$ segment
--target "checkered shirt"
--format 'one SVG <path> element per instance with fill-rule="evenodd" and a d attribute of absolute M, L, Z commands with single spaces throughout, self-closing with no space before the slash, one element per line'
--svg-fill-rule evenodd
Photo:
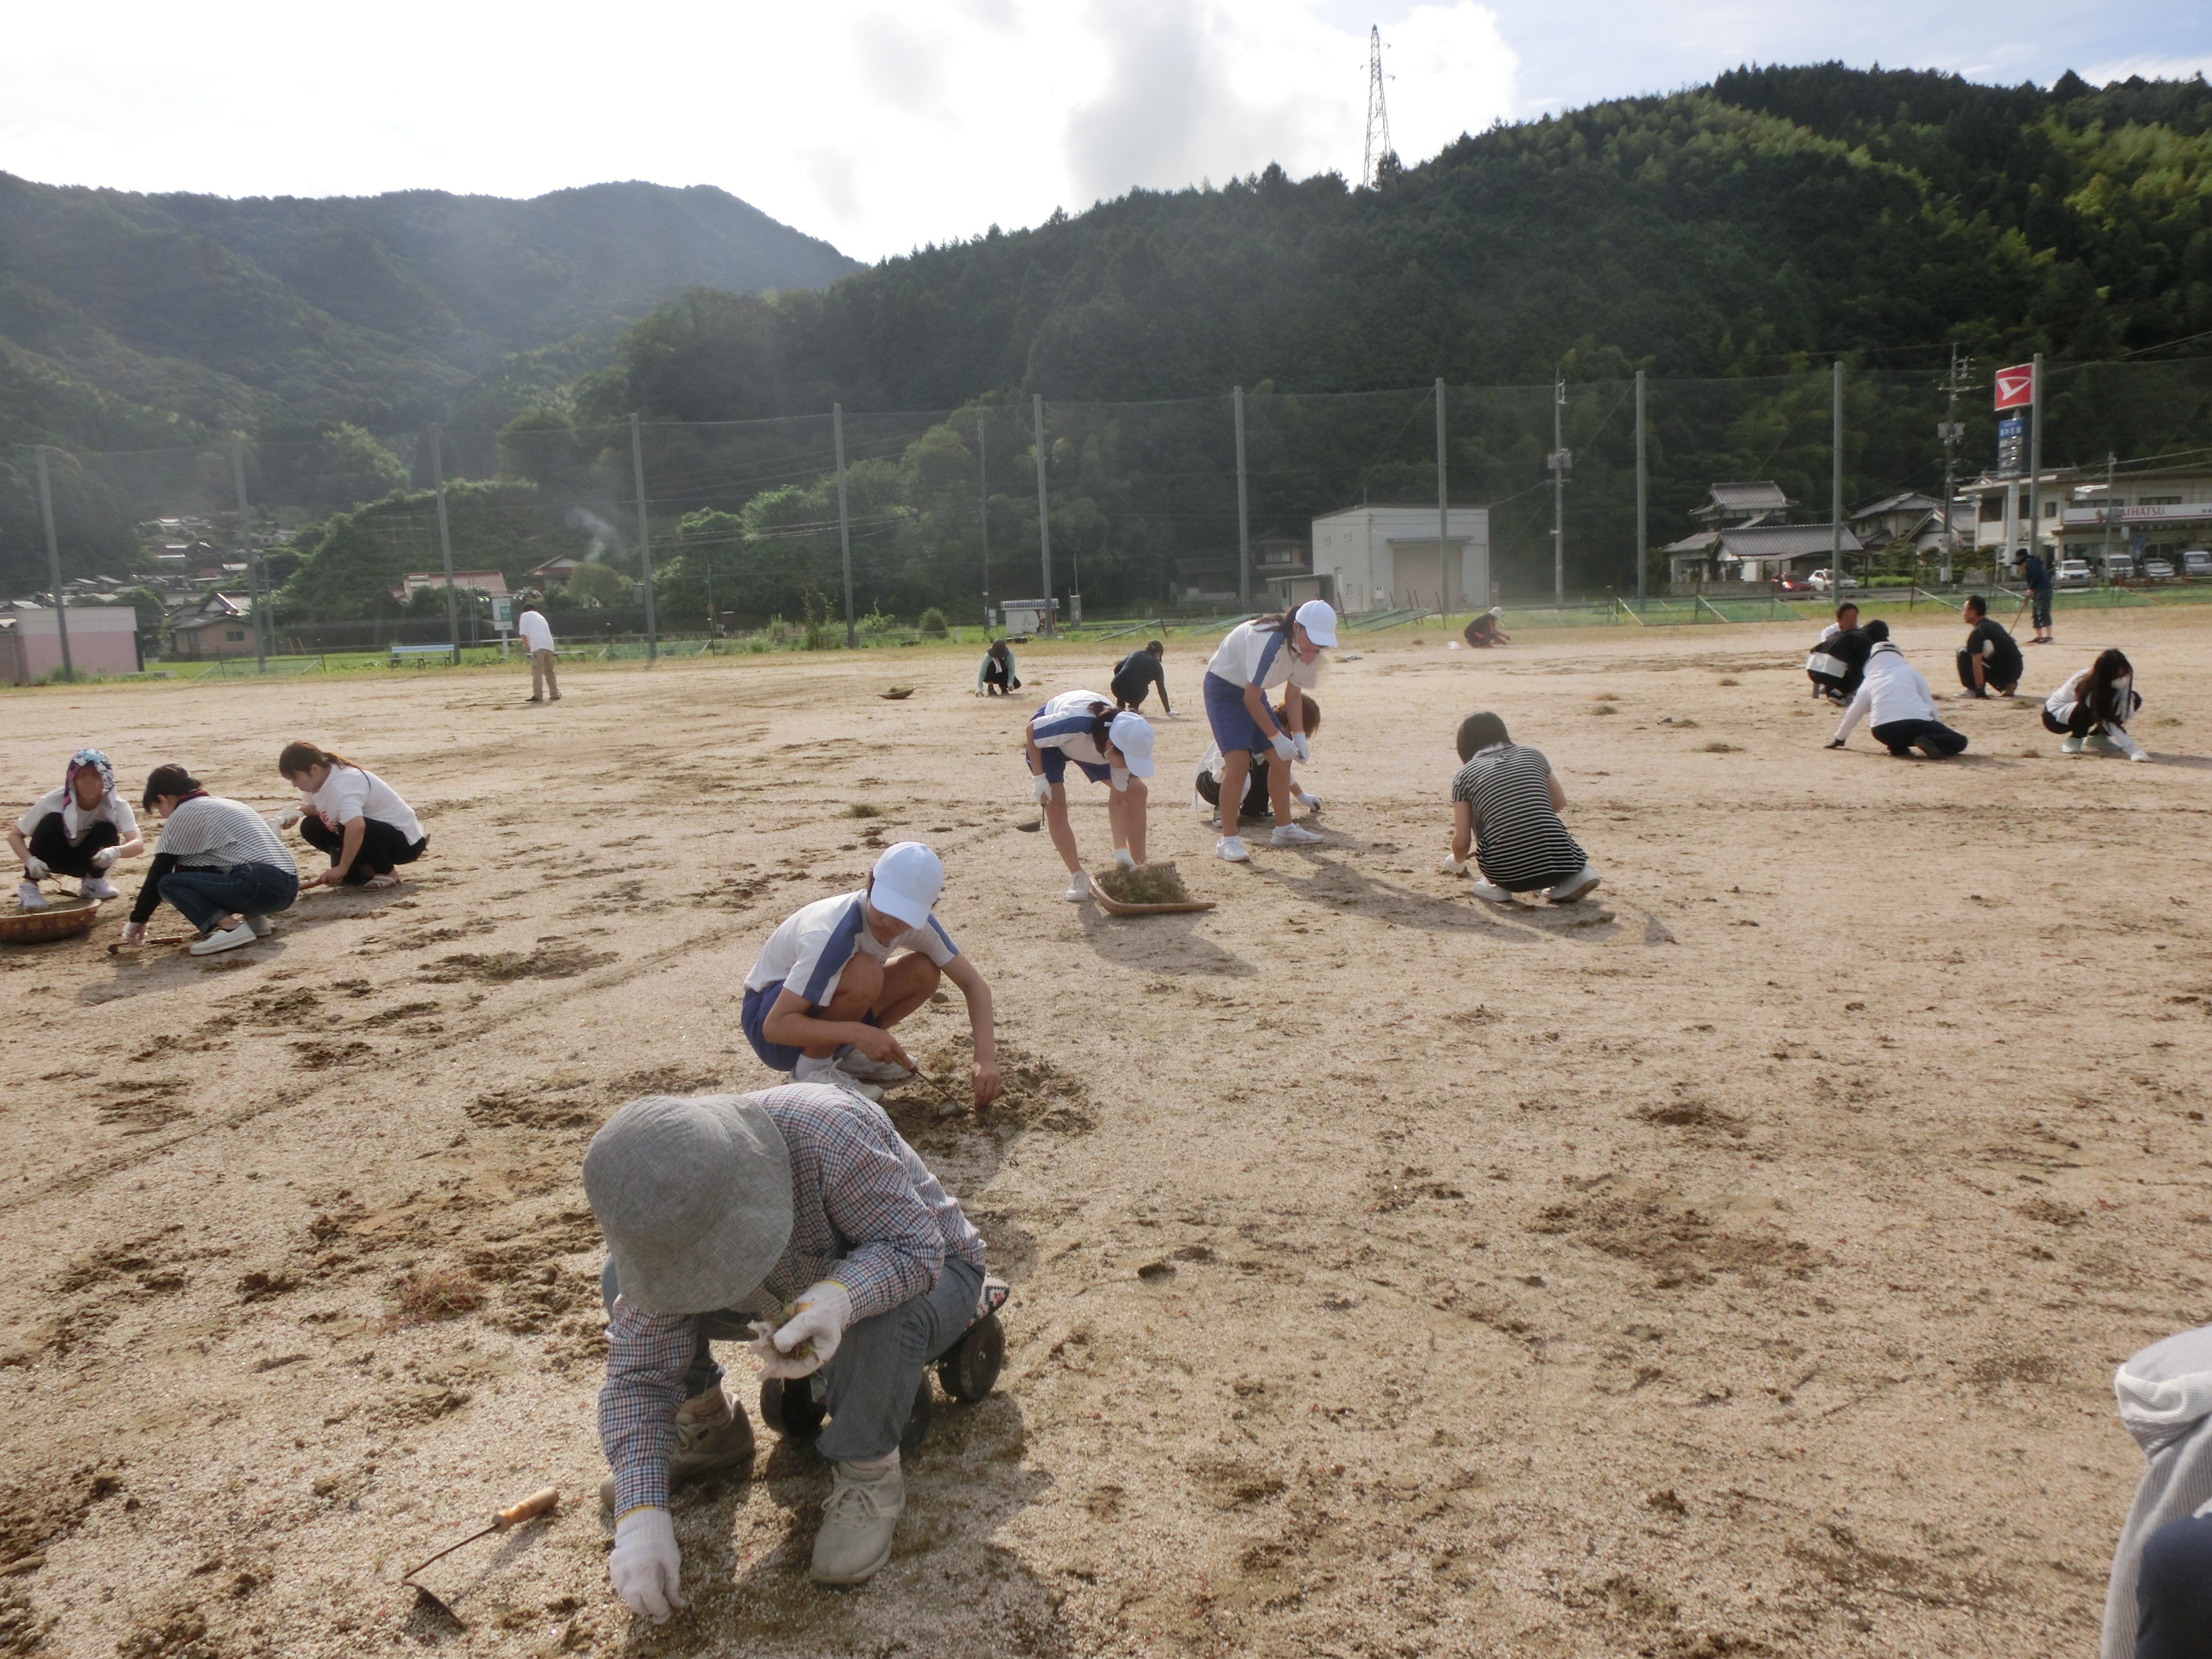
<path fill-rule="evenodd" d="M 981 1269 L 984 1243 L 951 1197 L 896 1130 L 882 1108 L 848 1091 L 822 1085 L 790 1085 L 748 1097 L 765 1109 L 783 1137 L 791 1164 L 794 1218 L 787 1249 L 750 1300 L 750 1312 L 769 1313 L 823 1279 L 836 1280 L 852 1297 L 854 1322 L 896 1307 L 933 1288 L 948 1254 Z M 686 1371 L 696 1348 L 695 1316 L 645 1312 L 618 1295 L 611 1316 L 606 1379 L 599 1396 L 599 1419 L 603 1448 L 617 1479 L 617 1516 L 643 1506 L 665 1507 Z"/>

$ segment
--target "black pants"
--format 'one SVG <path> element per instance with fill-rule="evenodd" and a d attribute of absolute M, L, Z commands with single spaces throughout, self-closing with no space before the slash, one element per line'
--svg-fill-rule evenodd
<path fill-rule="evenodd" d="M 383 822 L 364 817 L 365 832 L 359 849 L 345 877 L 346 885 L 361 886 L 374 876 L 392 872 L 396 866 L 414 862 L 427 847 L 427 837 L 409 844 L 397 828 Z M 310 844 L 329 854 L 332 866 L 339 860 L 343 838 L 343 831 L 328 829 L 319 817 L 311 812 L 301 821 L 301 834 Z"/>
<path fill-rule="evenodd" d="M 2138 1620 L 2135 1659 L 2212 1659 L 2212 1516 L 2177 1520 L 2156 1529 L 2143 1547 L 2137 1586 Z"/>
<path fill-rule="evenodd" d="M 1017 678 L 1011 678 L 1007 671 L 1000 666 L 986 670 L 982 677 L 986 695 L 992 696 L 1009 695 L 1012 690 L 1019 688 L 1022 683 Z"/>
<path fill-rule="evenodd" d="M 2051 626 L 2052 591 L 2048 588 L 2031 590 L 2033 623 L 2039 629 L 2049 629 Z"/>
<path fill-rule="evenodd" d="M 2044 728 L 2054 735 L 2083 737 L 2093 732 L 2102 734 L 2107 731 L 2106 724 L 2094 717 L 2090 706 L 2086 701 L 2077 701 L 2071 708 L 2066 719 L 2062 720 L 2054 716 L 2046 704 L 2041 712 Z M 2130 714 L 2140 711 L 2142 706 L 2142 695 L 2131 690 Z"/>
<path fill-rule="evenodd" d="M 93 863 L 94 854 L 120 843 L 116 826 L 105 820 L 96 821 L 80 840 L 73 843 L 67 837 L 63 814 L 56 811 L 38 821 L 27 842 L 31 855 L 45 863 L 52 873 L 82 878 L 97 878 L 105 874 Z"/>
<path fill-rule="evenodd" d="M 1272 816 L 1267 762 L 1256 754 L 1252 758 L 1248 775 L 1248 782 L 1240 818 L 1256 819 Z M 1195 787 L 1202 798 L 1218 809 L 1220 799 L 1219 780 L 1212 772 L 1200 772 L 1197 776 Z"/>
<path fill-rule="evenodd" d="M 1984 678 L 1987 687 L 2002 694 L 2009 694 L 2017 687 L 2020 671 L 2014 670 L 2009 679 L 2000 679 L 1998 667 L 1984 661 Z M 1955 654 L 1961 686 L 1970 691 L 1977 690 L 1973 670 L 1974 653 L 1962 647 Z"/>
<path fill-rule="evenodd" d="M 1134 709 L 1141 708 L 1152 687 L 1149 678 L 1133 682 L 1116 679 L 1110 684 L 1109 689 L 1119 708 Z"/>
<path fill-rule="evenodd" d="M 1893 756 L 1908 756 L 1915 747 L 1924 744 L 1938 757 L 1956 756 L 1967 749 L 1969 738 L 1938 721 L 1911 720 L 1889 722 L 1870 728 L 1874 739 L 1883 744 Z"/>

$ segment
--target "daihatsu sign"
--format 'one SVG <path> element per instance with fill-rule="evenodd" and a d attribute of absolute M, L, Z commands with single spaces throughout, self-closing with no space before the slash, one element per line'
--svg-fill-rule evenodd
<path fill-rule="evenodd" d="M 2034 387 L 2034 370 L 2033 363 L 2000 369 L 1996 373 L 1994 407 L 1997 410 L 2029 406 L 2033 401 Z"/>

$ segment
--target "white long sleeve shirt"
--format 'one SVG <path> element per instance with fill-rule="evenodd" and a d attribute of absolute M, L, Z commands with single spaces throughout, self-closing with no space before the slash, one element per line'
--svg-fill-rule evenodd
<path fill-rule="evenodd" d="M 2094 722 L 2091 729 L 2106 736 L 2114 747 L 2135 759 L 2145 753 L 2126 729 L 2126 722 L 2134 711 L 2132 676 L 2121 677 L 2113 682 L 2113 693 L 2120 715 Z M 2079 703 L 2092 670 L 2085 669 L 2072 675 L 2051 694 L 2045 705 L 2051 716 L 2063 724 L 2069 720 Z"/>
<path fill-rule="evenodd" d="M 1833 738 L 1839 743 L 1846 739 L 1863 718 L 1869 718 L 1872 729 L 1903 720 L 1938 720 L 1938 717 L 1928 681 L 1904 657 L 1895 643 L 1887 641 L 1876 643 L 1867 661 L 1864 679 L 1847 708 Z"/>

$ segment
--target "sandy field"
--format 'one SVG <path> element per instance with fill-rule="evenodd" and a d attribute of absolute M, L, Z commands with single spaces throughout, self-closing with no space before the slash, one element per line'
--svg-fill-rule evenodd
<path fill-rule="evenodd" d="M 526 678 L 491 672 L 27 691 L 0 702 L 0 770 L 11 817 L 94 742 L 129 780 L 182 758 L 215 788 L 276 809 L 280 743 L 303 735 L 351 753 L 411 798 L 432 848 L 396 892 L 308 896 L 264 945 L 200 962 L 173 947 L 110 956 L 124 905 L 81 942 L 0 951 L 0 1651 L 195 1659 L 260 1655 L 1350 1655 L 2089 1654 L 2138 1455 L 2112 1413 L 2113 1364 L 2208 1312 L 2208 862 L 2212 673 L 2200 619 L 2064 615 L 2017 703 L 1948 704 L 1974 747 L 1951 764 L 1824 751 L 1798 626 L 1587 632 L 1483 655 L 1347 636 L 1311 768 L 1328 845 L 1221 865 L 1188 804 L 1204 645 L 1176 642 L 1152 837 L 1216 911 L 1125 921 L 1066 902 L 1018 759 L 1019 720 L 1044 693 L 1103 683 L 1109 647 L 1025 651 L 1023 700 L 976 701 L 969 650 L 565 670 L 563 702 L 524 707 Z M 916 1085 L 886 1102 L 1014 1282 L 1006 1376 L 982 1405 L 939 1404 L 890 1567 L 858 1592 L 819 1590 L 805 1576 L 827 1469 L 767 1436 L 753 1469 L 678 1498 L 690 1612 L 659 1630 L 635 1626 L 606 1585 L 594 1407 L 603 1353 L 597 1234 L 577 1175 L 592 1128 L 635 1094 L 764 1086 L 737 1024 L 740 981 L 767 931 L 799 903 L 857 885 L 879 844 L 927 840 L 950 871 L 939 916 L 998 991 L 1009 1098 L 981 1121 Z M 1605 884 L 1595 904 L 1490 910 L 1440 870 L 1456 721 L 1486 705 L 1552 758 Z M 2109 642 L 2134 656 L 2154 767 L 2062 756 L 2035 716 L 2042 693 Z M 396 1581 L 413 1562 L 544 1484 L 565 1493 L 556 1516 L 459 1552 L 429 1573 L 463 1623 L 418 1609 Z M 400 1287 L 429 1271 L 459 1273 L 480 1304 L 458 1318 L 412 1322 Z M 933 1072 L 964 1066 L 957 997 L 902 1033 Z M 1898 636 L 1940 689 L 1962 628 L 1922 612 Z M 1103 790 L 1085 789 L 1077 833 L 1104 860 Z"/>

